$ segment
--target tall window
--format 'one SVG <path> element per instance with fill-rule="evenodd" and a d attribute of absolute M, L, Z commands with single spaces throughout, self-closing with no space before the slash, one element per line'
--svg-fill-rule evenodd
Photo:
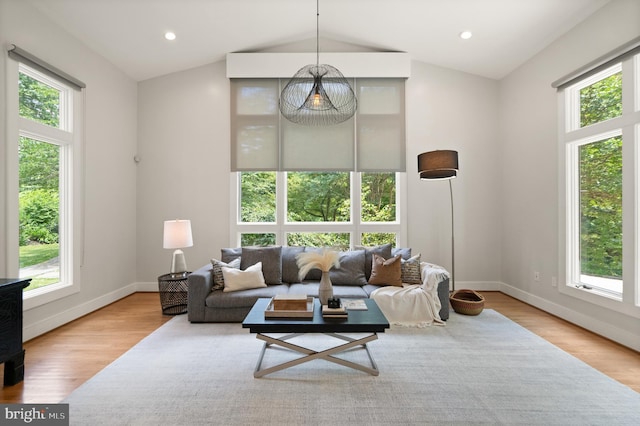
<path fill-rule="evenodd" d="M 638 203 L 640 199 L 638 171 L 640 167 L 638 154 L 640 122 L 638 89 L 640 58 L 636 55 L 577 81 L 562 90 L 561 115 L 563 119 L 565 202 L 565 285 L 560 290 L 573 295 L 588 294 L 587 298 L 599 297 L 638 306 L 638 245 L 639 239 Z"/>
<path fill-rule="evenodd" d="M 9 197 L 11 207 L 15 212 L 8 215 L 8 225 L 16 230 L 8 233 L 9 272 L 14 271 L 22 278 L 32 278 L 31 284 L 25 289 L 25 307 L 35 306 L 69 294 L 78 290 L 78 261 L 74 255 L 79 237 L 80 223 L 79 197 L 81 156 L 79 146 L 81 98 L 79 90 L 75 90 L 64 81 L 19 62 L 9 62 L 8 80 L 8 133 L 10 142 L 6 161 L 9 185 L 15 187 L 10 193 L 17 195 Z"/>
<path fill-rule="evenodd" d="M 397 173 L 313 172 L 240 172 L 238 176 L 238 218 L 233 228 L 239 244 L 243 246 L 257 245 L 330 246 L 345 249 L 359 245 L 400 244 L 402 237 L 402 229 L 398 215 L 398 186 Z"/>
<path fill-rule="evenodd" d="M 282 119 L 278 109 L 278 99 L 281 87 L 287 82 L 276 79 L 233 79 L 231 86 L 231 170 L 237 173 L 237 186 L 233 188 L 235 215 L 231 225 L 232 244 L 250 245 L 331 246 L 346 249 L 357 245 L 404 244 L 405 232 L 401 214 L 402 186 L 405 167 L 405 147 L 404 78 L 366 78 L 353 81 L 358 100 L 358 111 L 354 118 L 335 126 L 301 126 Z"/>
<path fill-rule="evenodd" d="M 19 143 L 19 212 L 20 276 L 33 279 L 26 291 L 37 289 L 60 281 L 60 201 L 60 165 L 65 163 L 65 158 L 68 154 L 65 148 L 67 144 L 53 135 L 50 129 L 64 129 L 68 126 L 66 102 L 68 103 L 66 90 L 58 84 L 43 77 L 27 67 L 21 67 L 19 74 L 19 113 L 21 120 Z"/>

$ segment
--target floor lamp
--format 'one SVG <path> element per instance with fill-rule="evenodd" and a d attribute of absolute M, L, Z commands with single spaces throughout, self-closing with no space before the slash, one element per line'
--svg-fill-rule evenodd
<path fill-rule="evenodd" d="M 456 177 L 459 169 L 458 164 L 458 152 L 451 150 L 438 150 L 423 153 L 418 155 L 418 172 L 421 180 L 449 180 L 451 208 L 451 246 L 452 268 L 451 275 L 452 291 L 455 291 L 455 261 L 454 238 L 454 211 L 452 185 L 451 180 Z"/>

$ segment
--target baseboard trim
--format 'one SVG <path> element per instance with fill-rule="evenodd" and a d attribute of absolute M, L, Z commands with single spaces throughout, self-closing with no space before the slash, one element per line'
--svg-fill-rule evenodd
<path fill-rule="evenodd" d="M 501 292 L 567 321 L 636 351 L 640 351 L 640 342 L 637 336 L 627 331 L 595 319 L 580 312 L 565 307 L 556 303 L 524 291 L 505 283 L 501 283 Z"/>
<path fill-rule="evenodd" d="M 99 309 L 104 307 L 136 292 L 158 292 L 158 282 L 135 282 L 117 290 L 99 297 L 67 310 L 48 317 L 32 324 L 25 324 L 23 330 L 23 341 L 27 341 L 41 335 Z"/>
<path fill-rule="evenodd" d="M 627 331 L 594 319 L 584 314 L 570 309 L 502 282 L 494 281 L 463 281 L 455 283 L 457 289 L 469 289 L 477 291 L 499 291 L 551 314 L 634 350 L 640 351 L 640 343 L 637 336 Z M 158 292 L 158 282 L 135 282 L 127 286 L 37 322 L 23 327 L 23 340 L 27 341 L 92 312 L 136 292 Z"/>
<path fill-rule="evenodd" d="M 135 283 L 136 287 L 136 291 L 141 292 L 158 292 L 159 290 L 158 283 L 157 281 L 155 282 L 139 282 Z"/>
<path fill-rule="evenodd" d="M 455 286 L 457 290 L 464 289 L 468 289 L 478 291 L 501 291 L 501 289 L 504 284 L 500 282 L 494 281 L 456 281 Z"/>

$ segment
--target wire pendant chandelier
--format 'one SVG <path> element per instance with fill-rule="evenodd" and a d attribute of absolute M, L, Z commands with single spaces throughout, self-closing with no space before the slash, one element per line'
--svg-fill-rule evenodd
<path fill-rule="evenodd" d="M 330 65 L 319 63 L 319 0 L 317 0 L 316 35 L 316 64 L 307 65 L 298 70 L 282 90 L 280 98 L 279 107 L 282 114 L 287 120 L 301 125 L 314 126 L 334 125 L 344 122 L 353 116 L 357 108 L 357 100 L 354 92 L 348 81 L 338 69 Z"/>

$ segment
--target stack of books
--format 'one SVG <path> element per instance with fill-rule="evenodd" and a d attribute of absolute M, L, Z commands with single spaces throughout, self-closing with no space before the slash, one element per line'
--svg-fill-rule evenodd
<path fill-rule="evenodd" d="M 330 319 L 344 319 L 348 318 L 348 312 L 344 306 L 337 308 L 330 308 L 326 305 L 322 305 L 322 314 L 325 319 L 329 318 Z"/>

